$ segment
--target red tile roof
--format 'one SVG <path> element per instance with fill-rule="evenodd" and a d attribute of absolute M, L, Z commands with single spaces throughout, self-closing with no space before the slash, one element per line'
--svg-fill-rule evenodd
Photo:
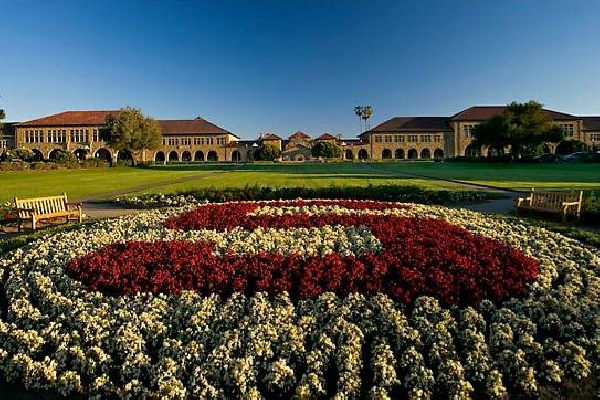
<path fill-rule="evenodd" d="M 316 140 L 338 140 L 338 138 L 328 133 L 324 133 L 319 136 L 318 136 Z"/>
<path fill-rule="evenodd" d="M 290 135 L 289 139 L 310 139 L 310 136 L 300 131 L 298 131 L 291 135 Z"/>
<path fill-rule="evenodd" d="M 82 125 L 104 125 L 108 116 L 111 115 L 118 115 L 119 111 L 117 110 L 110 111 L 66 111 L 41 118 L 24 122 L 17 124 L 20 126 L 41 126 Z"/>
<path fill-rule="evenodd" d="M 397 117 L 386 121 L 378 125 L 370 131 L 364 132 L 358 136 L 362 136 L 369 132 L 412 132 L 425 131 L 429 132 L 434 131 L 449 131 L 452 129 L 447 125 L 448 117 Z"/>
<path fill-rule="evenodd" d="M 483 121 L 502 114 L 506 108 L 506 106 L 474 106 L 461 111 L 450 118 L 450 120 L 477 121 Z M 553 120 L 569 120 L 576 119 L 578 118 L 570 114 L 544 109 L 545 114 Z"/>
<path fill-rule="evenodd" d="M 198 118 L 191 120 L 159 120 L 161 127 L 163 135 L 176 134 L 231 134 L 231 133 L 223 129 L 208 121 L 198 117 Z"/>
<path fill-rule="evenodd" d="M 259 140 L 282 140 L 278 135 L 271 133 L 265 133 L 260 135 Z"/>
<path fill-rule="evenodd" d="M 68 111 L 59 113 L 46 117 L 20 123 L 19 126 L 71 126 L 84 125 L 105 125 L 107 117 L 111 115 L 118 115 L 118 110 L 110 111 Z M 172 134 L 229 134 L 231 133 L 221 128 L 210 122 L 198 117 L 192 120 L 159 120 L 163 134 L 167 135 Z"/>
<path fill-rule="evenodd" d="M 580 117 L 583 121 L 583 125 L 582 130 L 587 131 L 600 131 L 600 116 L 592 116 L 588 117 Z"/>

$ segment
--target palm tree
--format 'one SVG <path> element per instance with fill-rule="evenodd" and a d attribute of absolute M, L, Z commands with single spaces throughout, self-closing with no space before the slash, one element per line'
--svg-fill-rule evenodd
<path fill-rule="evenodd" d="M 362 107 L 361 119 L 362 118 L 365 122 L 365 130 L 370 129 L 370 124 L 369 124 L 367 129 L 367 125 L 367 119 L 368 121 L 371 117 L 373 113 L 373 108 L 370 106 L 369 106 Z"/>
<path fill-rule="evenodd" d="M 361 121 L 363 117 L 363 107 L 361 106 L 355 106 L 354 109 L 355 115 L 358 117 L 359 121 L 359 126 L 360 132 L 358 133 L 362 133 L 362 126 Z"/>

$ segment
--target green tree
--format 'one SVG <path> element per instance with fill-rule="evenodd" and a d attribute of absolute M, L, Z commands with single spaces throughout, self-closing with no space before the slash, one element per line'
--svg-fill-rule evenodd
<path fill-rule="evenodd" d="M 3 122 L 6 116 L 5 114 L 5 110 L 4 109 L 0 109 L 0 131 L 2 131 L 3 127 Z"/>
<path fill-rule="evenodd" d="M 544 143 L 550 142 L 555 143 L 560 141 L 565 137 L 561 127 L 553 123 L 552 119 L 544 112 L 542 104 L 533 100 L 525 103 L 511 102 L 501 116 L 496 116 L 477 125 L 472 129 L 476 144 L 485 145 L 501 149 L 507 146 L 510 147 L 513 157 L 518 158 L 523 150 L 535 148 Z"/>
<path fill-rule="evenodd" d="M 368 128 L 367 122 L 372 116 L 373 112 L 373 108 L 370 106 L 356 106 L 355 108 L 354 106 L 354 111 L 355 115 L 359 118 L 359 122 L 361 133 L 365 130 L 369 129 Z M 361 123 L 362 120 L 365 123 Z M 363 127 L 364 124 L 364 129 Z"/>
<path fill-rule="evenodd" d="M 371 129 L 370 128 L 370 123 L 368 123 L 368 120 L 372 117 L 373 113 L 373 108 L 370 106 L 366 106 L 362 108 L 362 114 L 361 118 L 364 120 L 365 126 L 365 130 Z"/>
<path fill-rule="evenodd" d="M 557 146 L 555 150 L 555 154 L 562 154 L 560 155 L 570 154 L 576 152 L 585 152 L 588 148 L 585 142 L 574 139 L 569 140 L 564 140 L 560 142 Z"/>
<path fill-rule="evenodd" d="M 132 165 L 135 165 L 135 156 L 141 154 L 145 150 L 156 150 L 161 146 L 162 140 L 160 124 L 155 120 L 142 114 L 141 110 L 135 108 L 127 107 L 121 109 L 117 116 L 110 115 L 106 120 L 107 127 L 101 131 L 101 138 L 105 141 L 112 147 L 119 150 L 129 150 L 134 156 L 132 159 Z"/>
<path fill-rule="evenodd" d="M 341 158 L 342 154 L 342 148 L 333 142 L 319 141 L 313 145 L 311 149 L 311 153 L 313 157 L 318 158 L 320 157 L 326 159 L 336 159 Z"/>
<path fill-rule="evenodd" d="M 357 117 L 358 117 L 359 125 L 359 133 L 361 133 L 363 132 L 362 121 L 362 117 L 363 107 L 361 106 L 357 106 L 355 107 L 354 108 L 354 112 Z"/>
<path fill-rule="evenodd" d="M 281 156 L 281 150 L 274 145 L 270 144 L 266 144 L 262 143 L 255 152 L 254 155 L 255 160 L 260 161 L 273 161 L 278 160 Z"/>

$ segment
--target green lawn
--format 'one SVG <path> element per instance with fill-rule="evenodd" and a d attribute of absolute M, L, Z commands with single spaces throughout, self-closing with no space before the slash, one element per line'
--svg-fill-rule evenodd
<path fill-rule="evenodd" d="M 543 163 L 529 164 L 507 163 L 485 163 L 453 162 L 436 163 L 430 162 L 387 162 L 372 164 L 373 169 L 395 173 L 405 173 L 433 177 L 440 179 L 448 179 L 509 189 L 526 191 L 532 187 L 556 190 L 600 190 L 600 163 Z"/>
<path fill-rule="evenodd" d="M 447 188 L 451 186 L 444 183 L 423 179 L 400 179 L 374 173 L 329 173 L 299 172 L 293 173 L 289 172 L 253 171 L 239 171 L 237 172 L 228 172 L 203 178 L 195 181 L 164 186 L 158 190 L 154 188 L 137 192 L 136 194 L 161 192 L 166 193 L 188 192 L 201 187 L 229 188 L 251 186 L 293 187 L 300 186 L 305 187 L 344 186 L 359 186 L 393 184 L 398 185 L 411 185 L 437 189 Z"/>
<path fill-rule="evenodd" d="M 175 180 L 196 177 L 200 178 L 213 173 L 202 171 L 171 171 L 134 169 L 127 167 L 120 167 L 116 168 L 79 170 L 23 171 L 0 171 L 0 181 L 2 190 L 0 190 L 0 202 L 12 201 L 15 196 L 22 197 L 30 197 L 59 194 L 66 192 L 70 199 L 74 200 L 96 195 L 148 185 L 165 184 L 171 183 Z"/>
<path fill-rule="evenodd" d="M 10 171 L 0 172 L 0 202 L 11 201 L 14 196 L 27 197 L 67 193 L 72 200 L 100 196 L 116 197 L 125 193 L 170 193 L 183 192 L 205 187 L 284 186 L 360 186 L 384 184 L 415 185 L 432 189 L 450 188 L 463 190 L 468 189 L 439 179 L 449 179 L 518 190 L 528 190 L 531 186 L 564 190 L 577 189 L 600 190 L 600 164 L 491 164 L 447 162 L 443 163 L 423 162 L 380 162 L 371 164 L 354 163 L 276 164 L 270 163 L 241 165 L 225 164 L 169 165 L 145 169 L 124 167 L 104 169 L 36 171 Z"/>
<path fill-rule="evenodd" d="M 118 197 L 121 192 L 136 193 L 177 193 L 205 187 L 213 187 L 276 186 L 323 186 L 338 185 L 345 186 L 356 185 L 361 186 L 383 184 L 414 185 L 436 189 L 453 187 L 450 183 L 425 179 L 399 178 L 389 174 L 371 170 L 360 164 L 344 163 L 310 164 L 259 164 L 240 165 L 217 164 L 175 165 L 159 166 L 147 169 L 125 167 L 104 169 L 36 171 L 10 171 L 0 172 L 0 180 L 3 189 L 0 193 L 0 202 L 10 201 L 15 197 L 29 197 L 58 194 L 66 192 L 72 200 L 99 196 Z"/>

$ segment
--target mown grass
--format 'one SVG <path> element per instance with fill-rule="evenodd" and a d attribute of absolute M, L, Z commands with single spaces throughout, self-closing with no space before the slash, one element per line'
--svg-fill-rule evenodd
<path fill-rule="evenodd" d="M 363 186 L 379 184 L 417 185 L 429 188 L 453 188 L 452 184 L 425 179 L 396 178 L 388 173 L 375 171 L 363 168 L 360 164 L 333 163 L 329 164 L 271 164 L 242 165 L 230 164 L 201 164 L 160 166 L 149 168 L 136 168 L 124 167 L 100 169 L 75 170 L 25 171 L 8 171 L 0 172 L 0 180 L 3 189 L 0 193 L 0 202 L 12 201 L 15 196 L 22 198 L 55 195 L 66 192 L 71 200 L 78 200 L 98 196 L 116 197 L 126 193 L 175 193 L 209 187 L 244 187 L 250 185 L 278 187 L 295 186 L 319 187 L 326 186 Z"/>
<path fill-rule="evenodd" d="M 415 185 L 428 189 L 449 189 L 458 190 L 471 189 L 446 181 L 453 180 L 507 189 L 527 191 L 531 188 L 567 190 L 578 189 L 590 190 L 600 190 L 600 169 L 598 164 L 497 164 L 446 162 L 442 163 L 424 162 L 381 162 L 377 163 L 307 163 L 201 164 L 157 166 L 148 168 L 133 168 L 127 167 L 80 170 L 23 171 L 0 171 L 0 202 L 12 201 L 13 197 L 32 197 L 66 193 L 72 201 L 102 196 L 112 198 L 125 194 L 160 193 L 180 193 L 208 187 L 229 188 L 253 186 L 288 187 L 361 186 L 386 184 L 403 185 Z"/>
<path fill-rule="evenodd" d="M 600 164 L 594 163 L 536 163 L 532 164 L 512 163 L 447 162 L 440 163 L 426 162 L 382 162 L 371 164 L 372 168 L 384 172 L 401 174 L 403 173 L 419 175 L 439 179 L 446 179 L 520 191 L 526 191 L 533 187 L 549 190 L 600 190 Z"/>
<path fill-rule="evenodd" d="M 290 173 L 245 171 L 229 172 L 212 176 L 207 176 L 195 181 L 163 186 L 158 190 L 154 188 L 139 191 L 135 194 L 146 194 L 159 192 L 165 194 L 192 192 L 202 188 L 242 188 L 248 186 L 294 187 L 354 186 L 385 185 L 418 186 L 431 190 L 452 188 L 457 189 L 450 185 L 440 182 L 424 179 L 400 179 L 388 176 L 371 173 L 344 174 Z"/>
<path fill-rule="evenodd" d="M 91 196 L 147 185 L 168 184 L 177 179 L 197 176 L 199 178 L 207 174 L 207 171 L 164 171 L 156 169 L 141 169 L 126 167 L 119 167 L 115 168 L 106 168 L 78 170 L 58 170 L 42 171 L 38 170 L 12 171 L 0 171 L 0 181 L 2 190 L 0 190 L 0 202 L 12 201 L 15 196 L 24 198 L 29 197 L 56 195 L 66 192 L 71 200 L 75 200 Z"/>

